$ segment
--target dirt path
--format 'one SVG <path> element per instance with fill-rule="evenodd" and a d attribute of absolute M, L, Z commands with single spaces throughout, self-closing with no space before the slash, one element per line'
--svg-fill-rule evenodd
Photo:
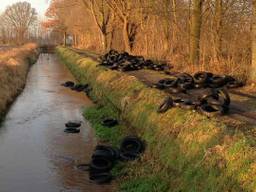
<path fill-rule="evenodd" d="M 92 130 L 84 119 L 81 114 L 81 108 L 92 105 L 91 101 L 83 93 L 74 92 L 59 85 L 67 80 L 74 80 L 72 76 L 64 66 L 58 62 L 55 55 L 41 54 L 37 63 L 32 67 L 28 77 L 26 88 L 13 105 L 10 110 L 0 130 L 0 192 L 27 192 L 31 191 L 36 192 L 98 192 L 108 192 L 112 191 L 111 186 L 101 186 L 91 183 L 88 179 L 88 174 L 75 169 L 75 165 L 89 161 L 93 148 L 96 143 Z M 80 134 L 69 135 L 63 132 L 66 121 L 74 119 L 83 121 Z"/>

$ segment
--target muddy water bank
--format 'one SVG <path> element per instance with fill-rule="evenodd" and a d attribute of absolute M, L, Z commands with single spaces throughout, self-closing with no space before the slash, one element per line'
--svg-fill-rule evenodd
<path fill-rule="evenodd" d="M 36 64 L 33 65 L 29 73 L 26 86 L 23 92 L 11 107 L 0 130 L 0 192 L 26 192 L 31 191 L 44 192 L 75 191 L 95 192 L 99 191 L 104 192 L 112 191 L 111 186 L 101 186 L 91 183 L 86 172 L 80 172 L 74 168 L 75 165 L 89 161 L 91 153 L 96 142 L 94 138 L 93 133 L 87 122 L 82 118 L 81 111 L 82 107 L 91 106 L 91 102 L 83 93 L 77 93 L 60 86 L 61 83 L 67 80 L 74 80 L 72 76 L 63 64 L 58 62 L 56 56 L 47 54 L 41 54 Z M 65 121 L 74 120 L 83 120 L 80 134 L 67 134 L 63 132 Z"/>

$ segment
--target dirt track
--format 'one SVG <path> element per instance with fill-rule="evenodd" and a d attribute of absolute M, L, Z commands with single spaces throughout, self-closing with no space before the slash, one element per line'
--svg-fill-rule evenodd
<path fill-rule="evenodd" d="M 228 115 L 223 118 L 227 119 L 232 120 L 237 120 L 242 122 L 251 124 L 256 125 L 256 92 L 254 91 L 246 92 L 244 88 L 241 88 L 237 89 L 229 90 L 231 101 L 230 110 Z M 160 79 L 168 77 L 168 75 L 164 74 L 165 73 L 149 70 L 140 70 L 136 71 L 132 71 L 128 72 L 125 73 L 134 76 L 142 82 L 150 86 L 151 85 L 159 81 Z M 94 53 L 81 50 L 77 49 L 71 49 L 81 55 L 92 58 L 93 59 L 97 61 L 99 61 L 99 55 L 98 55 Z M 198 91 L 200 92 L 200 90 L 193 90 L 192 90 L 187 93 L 191 96 L 192 96 L 196 95 Z"/>

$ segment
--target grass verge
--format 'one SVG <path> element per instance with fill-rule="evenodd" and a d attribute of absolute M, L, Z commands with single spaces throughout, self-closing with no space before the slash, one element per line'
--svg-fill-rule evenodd
<path fill-rule="evenodd" d="M 120 119 L 129 123 L 132 128 L 132 133 L 135 133 L 144 139 L 147 144 L 147 149 L 141 160 L 134 162 L 122 169 L 122 165 L 116 168 L 116 173 L 121 174 L 119 191 L 126 192 L 134 191 L 138 192 L 155 191 L 159 192 L 163 191 L 178 192 L 182 191 L 189 192 L 209 191 L 214 192 L 232 191 L 236 192 L 245 191 L 256 191 L 256 162 L 255 137 L 252 135 L 248 138 L 239 127 L 232 127 L 214 118 L 210 119 L 197 113 L 191 111 L 175 108 L 163 114 L 155 113 L 162 100 L 166 95 L 160 91 L 153 89 L 147 87 L 135 78 L 119 72 L 108 70 L 102 67 L 98 67 L 96 62 L 89 58 L 85 58 L 66 48 L 59 47 L 57 51 L 59 55 L 66 64 L 77 79 L 83 83 L 89 83 L 93 88 L 93 96 L 102 105 L 108 105 L 117 112 Z M 101 134 L 102 137 L 111 138 L 110 141 L 118 137 L 113 133 Z M 99 114 L 104 113 L 100 109 Z M 123 130 L 128 130 L 125 126 Z"/>

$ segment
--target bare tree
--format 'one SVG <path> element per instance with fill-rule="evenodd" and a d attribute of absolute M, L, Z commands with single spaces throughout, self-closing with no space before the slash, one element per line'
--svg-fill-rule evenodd
<path fill-rule="evenodd" d="M 9 26 L 13 27 L 16 31 L 16 34 L 17 42 L 20 44 L 24 43 L 25 37 L 25 35 L 28 31 L 30 26 L 32 26 L 37 19 L 37 14 L 35 9 L 31 7 L 31 4 L 27 2 L 19 2 L 7 7 L 7 8 L 4 13 L 3 18 L 4 16 L 4 23 Z"/>
<path fill-rule="evenodd" d="M 141 14 L 141 9 L 138 2 L 130 0 L 125 1 L 121 0 L 106 0 L 107 4 L 118 17 L 122 23 L 123 26 L 122 29 L 123 40 L 125 49 L 127 52 L 131 52 L 134 46 L 138 28 L 140 24 L 140 23 L 132 19 L 137 16 L 140 12 Z M 136 5 L 136 7 L 132 6 Z"/>
<path fill-rule="evenodd" d="M 192 0 L 192 18 L 191 22 L 190 39 L 190 63 L 195 65 L 199 65 L 200 49 L 200 38 L 202 19 L 202 6 L 203 0 Z"/>
<path fill-rule="evenodd" d="M 108 37 L 107 37 L 110 32 L 111 29 L 109 29 L 111 24 L 112 23 L 114 18 L 114 14 L 111 10 L 107 5 L 105 0 L 82 0 L 82 1 L 88 10 L 89 9 L 97 26 L 101 33 L 101 36 L 103 48 L 105 50 L 109 48 L 108 41 Z"/>

